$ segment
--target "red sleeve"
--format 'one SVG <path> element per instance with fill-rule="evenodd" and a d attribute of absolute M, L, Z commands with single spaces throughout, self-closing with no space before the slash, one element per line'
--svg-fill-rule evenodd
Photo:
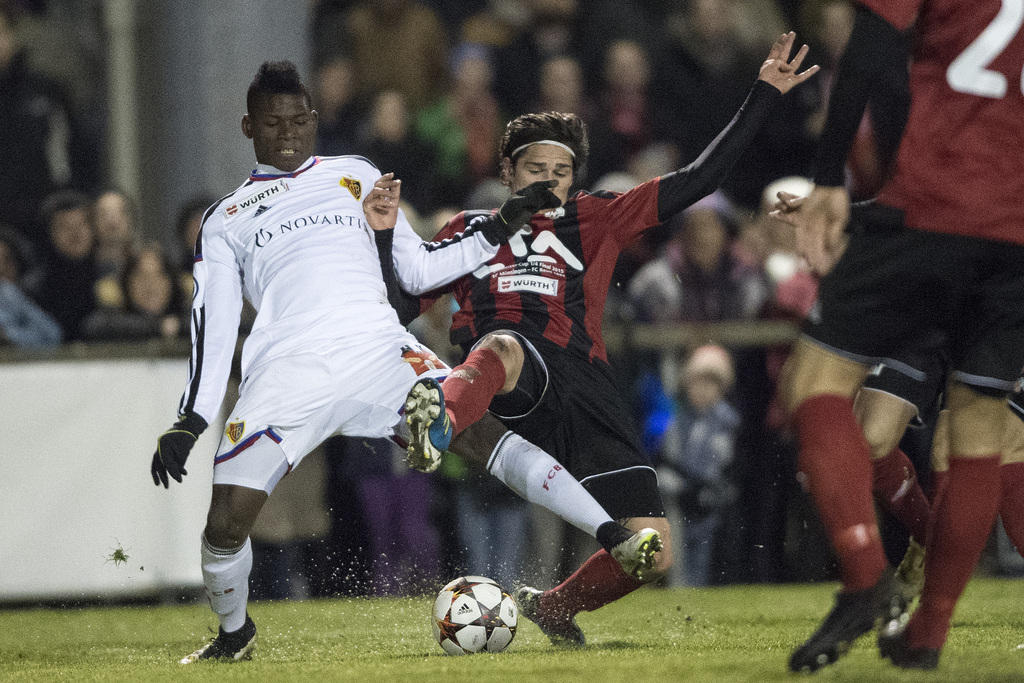
<path fill-rule="evenodd" d="M 860 4 L 887 21 L 900 31 L 908 29 L 916 19 L 924 0 L 858 0 Z"/>
<path fill-rule="evenodd" d="M 633 241 L 642 231 L 659 224 L 657 207 L 659 178 L 655 178 L 633 188 L 625 193 L 598 192 L 591 194 L 581 194 L 577 200 L 580 224 L 588 231 L 595 230 L 603 233 L 600 237 L 614 240 L 620 247 L 624 247 Z"/>

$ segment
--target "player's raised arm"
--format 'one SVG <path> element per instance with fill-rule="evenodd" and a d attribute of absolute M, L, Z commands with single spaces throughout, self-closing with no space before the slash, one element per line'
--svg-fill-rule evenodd
<path fill-rule="evenodd" d="M 394 235 L 393 252 L 395 272 L 402 288 L 408 293 L 417 295 L 439 288 L 472 271 L 492 258 L 504 242 L 528 222 L 534 213 L 560 205 L 558 198 L 550 191 L 551 181 L 539 181 L 524 188 L 507 199 L 495 214 L 474 221 L 462 231 L 442 240 L 425 242 L 417 236 L 399 209 Z"/>
<path fill-rule="evenodd" d="M 801 73 L 799 70 L 809 50 L 806 44 L 802 45 L 795 56 L 790 61 L 789 56 L 795 42 L 795 32 L 791 31 L 780 36 L 773 44 L 767 57 L 760 68 L 758 80 L 771 84 L 784 95 L 797 85 L 804 82 L 820 70 L 819 65 L 813 65 Z"/>
<path fill-rule="evenodd" d="M 816 273 L 825 274 L 838 259 L 845 241 L 844 231 L 849 219 L 850 199 L 844 185 L 844 169 L 847 156 L 871 93 L 884 74 L 905 70 L 908 57 L 906 39 L 898 29 L 867 8 L 858 5 L 854 26 L 834 79 L 825 126 L 820 138 L 814 178 L 816 187 L 802 204 L 804 219 L 796 229 L 796 248 Z"/>
<path fill-rule="evenodd" d="M 662 222 L 715 190 L 725 178 L 732 167 L 762 127 L 769 122 L 772 106 L 777 99 L 818 72 L 819 68 L 816 64 L 801 72 L 799 70 L 809 48 L 804 44 L 793 58 L 788 59 L 795 41 L 795 33 L 790 32 L 780 36 L 775 42 L 760 69 L 758 78 L 745 101 L 731 121 L 692 163 L 677 171 L 661 177 L 658 198 L 658 217 Z"/>

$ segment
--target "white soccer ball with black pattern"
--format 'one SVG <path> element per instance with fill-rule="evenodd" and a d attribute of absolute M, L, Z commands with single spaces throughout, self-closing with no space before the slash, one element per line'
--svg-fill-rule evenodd
<path fill-rule="evenodd" d="M 482 652 L 496 653 L 502 651 L 511 643 L 516 631 L 518 619 L 518 608 L 513 598 L 491 579 L 479 576 L 462 576 L 448 583 L 438 594 L 433 607 L 432 626 L 435 639 L 447 654 L 454 655 Z"/>

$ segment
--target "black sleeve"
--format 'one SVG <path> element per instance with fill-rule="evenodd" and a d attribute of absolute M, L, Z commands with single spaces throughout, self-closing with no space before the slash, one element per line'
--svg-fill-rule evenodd
<path fill-rule="evenodd" d="M 711 193 L 718 187 L 765 122 L 774 103 L 782 95 L 778 89 L 764 81 L 756 80 L 745 101 L 729 123 L 692 163 L 674 172 L 661 177 L 658 189 L 658 221 L 664 221 Z"/>
<path fill-rule="evenodd" d="M 885 228 L 898 229 L 903 226 L 903 215 L 900 210 L 878 203 L 873 199 L 851 203 L 850 219 L 847 228 L 848 232 L 856 226 L 870 226 L 874 229 Z"/>
<path fill-rule="evenodd" d="M 394 229 L 373 231 L 383 277 L 387 290 L 388 301 L 397 312 L 401 325 L 406 326 L 420 314 L 420 298 L 409 294 L 402 290 L 395 274 L 392 255 L 392 250 Z"/>
<path fill-rule="evenodd" d="M 909 56 L 906 38 L 898 29 L 867 8 L 858 5 L 852 32 L 834 78 L 825 126 L 819 142 L 814 180 L 817 184 L 834 187 L 843 185 L 846 158 L 862 117 L 867 101 L 874 91 L 894 73 L 905 73 Z"/>

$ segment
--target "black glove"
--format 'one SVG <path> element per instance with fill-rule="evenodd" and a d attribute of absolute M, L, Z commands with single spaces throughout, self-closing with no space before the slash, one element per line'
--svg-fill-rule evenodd
<path fill-rule="evenodd" d="M 558 207 L 562 203 L 550 189 L 558 185 L 558 180 L 537 181 L 523 188 L 506 200 L 498 210 L 498 217 L 504 225 L 509 237 L 529 222 L 532 215 L 540 210 Z"/>
<path fill-rule="evenodd" d="M 158 439 L 157 449 L 153 456 L 151 472 L 155 486 L 162 484 L 165 488 L 169 487 L 168 475 L 179 483 L 187 472 L 184 467 L 187 458 L 198 437 L 207 428 L 207 422 L 196 413 L 186 413 L 165 432 Z"/>

